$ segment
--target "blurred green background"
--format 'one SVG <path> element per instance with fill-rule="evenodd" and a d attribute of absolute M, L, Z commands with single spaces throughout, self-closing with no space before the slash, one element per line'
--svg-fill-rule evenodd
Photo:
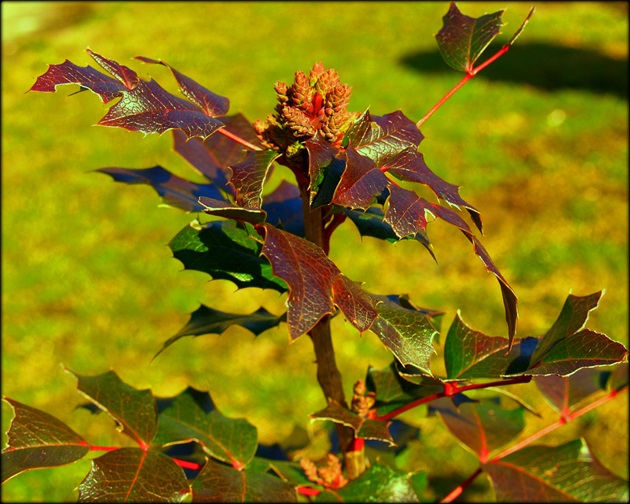
<path fill-rule="evenodd" d="M 85 52 L 86 47 L 153 77 L 174 94 L 178 89 L 167 70 L 129 60 L 136 55 L 160 58 L 208 88 L 231 98 L 231 113 L 242 112 L 252 121 L 266 116 L 274 106 L 273 82 L 291 82 L 296 70 L 308 71 L 316 60 L 334 68 L 354 90 L 349 109 L 382 115 L 400 109 L 416 121 L 463 76 L 442 64 L 433 35 L 439 30 L 449 2 L 190 2 L 2 2 L 2 394 L 59 417 L 96 444 L 128 444 L 105 417 L 74 410 L 83 400 L 61 363 L 78 374 L 98 374 L 113 368 L 128 384 L 170 397 L 189 385 L 209 391 L 225 415 L 244 417 L 258 427 L 262 443 L 282 442 L 296 425 L 311 428 L 307 416 L 325 405 L 316 383 L 311 342 L 306 336 L 289 345 L 285 325 L 254 339 L 250 333 L 235 327 L 220 336 L 182 339 L 152 363 L 151 359 L 165 340 L 177 332 L 200 303 L 231 312 L 250 312 L 261 306 L 280 314 L 286 299 L 275 293 L 236 289 L 227 281 L 208 282 L 208 275 L 183 269 L 165 244 L 195 216 L 170 208 L 157 208 L 161 201 L 149 187 L 118 185 L 105 175 L 89 172 L 101 167 L 146 168 L 157 164 L 199 181 L 172 149 L 171 135 L 149 135 L 93 126 L 108 109 L 90 92 L 67 97 L 75 88 L 62 86 L 56 94 L 25 93 L 49 65 L 69 61 L 97 66 Z M 421 149 L 429 166 L 445 180 L 462 186 L 461 196 L 481 211 L 485 246 L 520 298 L 519 336 L 540 335 L 551 326 L 569 293 L 584 295 L 606 288 L 599 310 L 592 313 L 588 326 L 628 345 L 628 15 L 626 2 L 540 2 L 532 20 L 513 49 L 464 87 L 424 125 Z M 442 222 L 428 226 L 439 265 L 415 242 L 392 244 L 361 238 L 350 223 L 333 237 L 331 256 L 345 274 L 377 294 L 408 293 L 417 305 L 446 311 L 443 330 L 448 328 L 457 310 L 471 327 L 492 335 L 506 335 L 500 291 L 494 276 L 487 274 L 462 234 Z M 437 420 L 409 413 L 403 417 L 422 429 L 408 469 L 426 470 L 439 499 L 475 470 L 476 460 L 452 439 Z M 543 440 L 555 444 L 583 435 L 610 470 L 627 478 L 627 393 Z M 2 501 L 71 501 L 91 462 L 84 460 L 70 466 L 21 474 L 2 487 Z M 370 366 L 385 367 L 393 358 L 372 333 L 360 335 L 339 317 L 333 321 L 334 339 L 347 392 Z M 475 17 L 504 8 L 507 24 L 494 47 L 508 40 L 527 14 L 531 3 L 461 3 L 462 12 Z M 532 386 L 514 388 L 544 414 L 528 426 L 527 434 L 556 419 Z M 462 498 L 469 501 L 484 501 L 492 496 L 484 476 Z M 13 410 L 3 403 L 2 427 L 6 433 Z"/>

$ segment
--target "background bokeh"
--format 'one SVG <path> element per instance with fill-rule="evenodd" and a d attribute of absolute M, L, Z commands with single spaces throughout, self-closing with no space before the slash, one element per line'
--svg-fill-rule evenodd
<path fill-rule="evenodd" d="M 183 269 L 165 244 L 195 216 L 160 206 L 160 199 L 149 187 L 118 185 L 105 175 L 89 172 L 101 167 L 145 168 L 159 164 L 181 175 L 200 180 L 172 150 L 171 135 L 149 135 L 93 126 L 107 111 L 96 95 L 85 92 L 68 98 L 74 87 L 63 87 L 55 94 L 25 93 L 49 65 L 69 61 L 97 66 L 85 52 L 86 47 L 153 77 L 174 94 L 178 90 L 167 69 L 130 60 L 137 55 L 160 58 L 208 88 L 231 99 L 231 113 L 242 112 L 252 121 L 266 116 L 274 106 L 273 82 L 291 82 L 296 70 L 308 71 L 316 60 L 334 68 L 354 90 L 349 109 L 381 115 L 400 109 L 416 121 L 462 77 L 442 62 L 433 36 L 440 28 L 449 2 L 2 2 L 2 393 L 55 415 L 99 445 L 129 443 L 111 428 L 111 420 L 74 408 L 83 401 L 62 365 L 79 374 L 98 374 L 113 368 L 128 384 L 170 397 L 189 385 L 209 391 L 225 415 L 244 417 L 258 427 L 262 443 L 286 439 L 296 425 L 312 429 L 307 416 L 325 405 L 316 383 L 311 343 L 306 336 L 289 345 L 285 325 L 255 338 L 236 327 L 219 336 L 184 338 L 151 363 L 162 342 L 178 331 L 201 302 L 225 311 L 249 313 L 261 306 L 280 314 L 286 299 L 275 293 L 236 289 L 227 281 L 208 282 L 208 275 Z M 628 345 L 628 15 L 626 2 L 538 2 L 535 15 L 513 48 L 456 94 L 424 125 L 421 149 L 429 166 L 445 180 L 462 186 L 461 196 L 480 210 L 485 223 L 483 243 L 520 299 L 519 336 L 540 335 L 553 323 L 568 294 L 584 295 L 606 288 L 599 310 L 592 313 L 588 326 Z M 350 223 L 333 237 L 331 256 L 345 274 L 377 294 L 408 293 L 417 305 L 446 311 L 445 330 L 458 309 L 469 326 L 492 335 L 506 335 L 500 290 L 460 233 L 442 222 L 428 227 L 439 264 L 415 242 L 392 244 L 361 238 Z M 409 458 L 410 469 L 427 469 L 437 497 L 444 495 L 475 470 L 475 459 L 454 441 L 438 421 L 408 414 L 404 418 L 421 428 L 416 455 Z M 627 393 L 544 440 L 555 444 L 583 435 L 609 469 L 627 478 Z M 21 474 L 2 487 L 2 501 L 71 501 L 91 462 L 84 460 L 67 467 Z M 372 333 L 358 334 L 339 317 L 333 321 L 338 359 L 348 394 L 354 381 L 364 377 L 368 366 L 385 367 L 393 358 Z M 474 17 L 506 7 L 506 26 L 495 47 L 508 40 L 530 8 L 530 3 L 461 3 L 462 12 Z M 531 386 L 516 387 L 544 416 L 527 427 L 530 433 L 556 418 Z M 463 497 L 480 502 L 493 496 L 483 477 Z M 2 404 L 3 443 L 13 410 Z"/>

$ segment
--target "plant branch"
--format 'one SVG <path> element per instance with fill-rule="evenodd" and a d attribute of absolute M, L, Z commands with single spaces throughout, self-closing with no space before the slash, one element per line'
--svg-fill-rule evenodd
<path fill-rule="evenodd" d="M 251 150 L 258 151 L 262 151 L 263 149 L 251 143 L 226 129 L 222 127 L 217 130 L 217 132 L 222 134 L 227 137 L 236 142 Z"/>
<path fill-rule="evenodd" d="M 451 502 L 464 492 L 463 491 L 474 481 L 474 479 L 482 473 L 482 469 L 480 466 L 476 471 L 463 482 L 439 502 L 443 503 L 447 503 Z"/>
<path fill-rule="evenodd" d="M 461 386 L 456 382 L 446 382 L 444 385 L 444 391 L 421 398 L 411 402 L 384 415 L 376 417 L 376 420 L 386 421 L 395 417 L 406 411 L 421 405 L 438 399 L 444 397 L 451 397 L 457 394 L 468 390 L 490 388 L 488 387 L 501 386 L 522 383 L 526 383 L 531 381 L 532 377 L 528 375 L 524 375 L 512 379 L 493 381 L 495 382 L 479 383 Z"/>

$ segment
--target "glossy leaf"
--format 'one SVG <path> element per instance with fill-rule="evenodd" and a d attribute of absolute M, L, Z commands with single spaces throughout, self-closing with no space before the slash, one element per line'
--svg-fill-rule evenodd
<path fill-rule="evenodd" d="M 150 450 L 146 451 L 138 448 L 121 448 L 97 458 L 92 461 L 92 469 L 79 486 L 79 502 L 181 502 L 191 493 L 184 471 L 169 457 L 157 451 Z"/>
<path fill-rule="evenodd" d="M 488 399 L 483 399 L 473 402 L 463 402 L 456 406 L 451 398 L 445 397 L 433 402 L 431 407 L 438 412 L 441 419 L 456 438 L 460 441 L 483 462 L 487 460 L 490 454 L 508 443 L 521 433 L 525 426 L 524 415 L 524 409 L 519 407 L 511 410 L 501 407 L 498 400 Z"/>
<path fill-rule="evenodd" d="M 304 221 L 302 205 L 299 188 L 295 185 L 283 179 L 279 186 L 272 192 L 264 197 L 262 208 L 267 214 L 266 221 L 273 225 L 298 236 L 303 237 L 305 233 L 304 228 Z"/>
<path fill-rule="evenodd" d="M 416 502 L 420 499 L 414 490 L 413 474 L 403 474 L 379 463 L 375 463 L 359 477 L 335 492 L 330 492 L 338 498 L 334 502 L 347 502 Z M 324 495 L 322 499 L 317 498 L 315 502 L 327 502 L 334 501 L 326 499 Z"/>
<path fill-rule="evenodd" d="M 278 158 L 280 154 L 270 149 L 260 151 L 248 151 L 243 161 L 229 167 L 234 172 L 229 181 L 236 191 L 236 201 L 239 206 L 252 209 L 260 209 L 262 204 L 262 194 L 264 182 L 270 171 L 274 160 Z"/>
<path fill-rule="evenodd" d="M 475 62 L 490 43 L 501 31 L 503 10 L 476 18 L 463 15 L 456 6 L 455 2 L 451 2 L 448 13 L 443 18 L 443 26 L 436 36 L 440 52 L 447 64 L 457 70 L 471 73 Z"/>
<path fill-rule="evenodd" d="M 12 406 L 15 414 L 7 434 L 8 438 L 7 445 L 3 450 L 1 455 L 2 483 L 16 475 L 28 470 L 59 466 L 69 464 L 84 457 L 89 451 L 88 443 L 78 434 L 63 422 L 48 414 L 9 398 L 3 396 L 3 400 Z"/>
<path fill-rule="evenodd" d="M 367 110 L 350 128 L 346 135 L 350 147 L 354 148 L 358 154 L 369 158 L 379 167 L 392 157 L 409 147 L 417 147 L 424 137 L 414 122 L 407 118 L 400 110 L 383 116 L 372 116 Z"/>
<path fill-rule="evenodd" d="M 188 138 L 180 130 L 173 130 L 174 150 L 190 163 L 199 173 L 205 176 L 223 190 L 233 190 L 227 184 L 230 173 L 228 167 L 243 160 L 247 150 L 236 142 L 224 135 L 212 135 L 204 140 L 197 138 Z M 221 117 L 221 121 L 229 131 L 255 145 L 260 146 L 252 126 L 241 113 L 233 115 Z"/>
<path fill-rule="evenodd" d="M 582 440 L 576 440 L 556 447 L 544 446 L 529 446 L 503 458 L 483 465 L 484 471 L 489 474 L 498 502 L 569 502 L 573 501 L 592 502 L 629 502 L 628 482 L 613 474 L 600 463 Z"/>
<path fill-rule="evenodd" d="M 554 376 L 549 376 L 535 377 L 534 381 L 545 398 L 555 410 L 563 414 L 568 414 L 585 399 L 598 392 L 604 391 L 606 387 L 606 383 L 609 373 L 593 368 L 586 368 L 578 371 L 568 377 Z"/>
<path fill-rule="evenodd" d="M 177 334 L 167 340 L 154 358 L 175 342 L 183 337 L 190 336 L 196 337 L 211 334 L 221 334 L 234 325 L 238 325 L 250 331 L 257 336 L 269 329 L 277 326 L 282 322 L 286 320 L 286 314 L 279 316 L 275 316 L 262 307 L 250 314 L 237 314 L 224 312 L 216 310 L 202 304 L 199 308 L 192 313 L 188 322 Z"/>
<path fill-rule="evenodd" d="M 178 129 L 185 133 L 188 138 L 195 137 L 205 138 L 224 126 L 222 122 L 208 115 L 194 104 L 169 93 L 154 80 L 146 81 L 139 79 L 133 71 L 88 49 L 89 54 L 104 68 L 113 75 L 113 79 L 101 74 L 90 67 L 79 67 L 68 61 L 60 65 L 52 65 L 45 74 L 39 77 L 31 90 L 35 91 L 54 92 L 59 84 L 77 84 L 94 92 L 106 103 L 119 96 L 122 98 L 109 109 L 107 113 L 97 124 L 112 127 L 119 127 L 132 131 L 139 131 L 145 134 L 154 133 L 162 133 L 171 129 Z"/>
<path fill-rule="evenodd" d="M 330 165 L 335 161 L 335 157 L 339 151 L 331 143 L 327 141 L 317 132 L 314 136 L 306 141 L 305 144 L 309 157 L 309 161 L 308 169 L 310 185 L 309 186 L 310 202 L 312 203 L 320 188 L 326 173 L 330 169 Z"/>
<path fill-rule="evenodd" d="M 251 237 L 249 232 L 230 221 L 219 221 L 197 226 L 186 226 L 173 238 L 169 244 L 175 258 L 181 261 L 186 269 L 201 271 L 208 274 L 214 279 L 226 279 L 231 281 L 240 288 L 251 287 L 276 290 L 281 293 L 287 290 L 286 284 L 280 279 L 273 275 L 271 266 L 266 259 L 259 257 L 262 247 L 258 241 Z"/>
<path fill-rule="evenodd" d="M 326 408 L 309 416 L 314 420 L 327 420 L 351 427 L 354 431 L 356 436 L 360 438 L 382 441 L 391 445 L 395 444 L 393 439 L 388 429 L 390 422 L 378 420 L 367 419 L 331 400 Z"/>
<path fill-rule="evenodd" d="M 229 99 L 225 97 L 215 94 L 199 84 L 192 79 L 182 74 L 165 62 L 161 60 L 157 60 L 145 57 L 139 56 L 135 59 L 151 64 L 160 64 L 165 66 L 170 69 L 173 75 L 179 84 L 181 92 L 192 102 L 205 112 L 206 115 L 213 117 L 222 116 L 226 114 L 229 108 Z"/>
<path fill-rule="evenodd" d="M 332 201 L 336 204 L 353 209 L 357 208 L 366 209 L 374 203 L 377 197 L 381 195 L 386 188 L 389 182 L 387 177 L 381 172 L 376 163 L 368 157 L 361 155 L 351 146 L 346 151 L 347 158 L 346 167 L 338 184 Z"/>
<path fill-rule="evenodd" d="M 156 166 L 148 169 L 134 169 L 111 167 L 95 170 L 110 175 L 115 181 L 130 184 L 146 184 L 152 187 L 164 200 L 166 204 L 191 212 L 198 212 L 205 208 L 197 202 L 200 196 L 222 200 L 223 196 L 214 184 L 197 184 L 181 178 L 160 166 Z"/>
<path fill-rule="evenodd" d="M 142 447 L 149 445 L 155 435 L 157 428 L 157 411 L 154 397 L 150 389 L 139 390 L 132 387 L 123 382 L 113 370 L 99 375 L 91 376 L 83 376 L 67 370 L 78 379 L 78 390 L 99 408 L 111 416 L 117 423 L 122 433 L 128 436 Z"/>
<path fill-rule="evenodd" d="M 186 442 L 194 440 L 202 444 L 204 451 L 214 458 L 231 464 L 235 467 L 242 468 L 248 465 L 255 455 L 258 444 L 257 429 L 244 419 L 232 419 L 224 416 L 215 408 L 208 412 L 203 407 L 198 391 L 189 388 L 172 398 L 168 406 L 160 412 L 158 433 L 155 440 L 155 444 L 170 444 Z M 208 396 L 205 402 L 212 401 L 207 393 L 202 393 Z"/>
<path fill-rule="evenodd" d="M 268 224 L 264 224 L 265 241 L 262 252 L 269 260 L 272 265 L 274 275 L 285 281 L 290 287 L 287 303 L 288 309 L 287 320 L 289 327 L 289 333 L 292 340 L 310 331 L 323 316 L 334 313 L 334 307 L 332 299 L 332 281 L 341 272 L 321 249 L 310 242 L 280 230 Z"/>
<path fill-rule="evenodd" d="M 199 198 L 199 202 L 202 207 L 204 212 L 209 214 L 252 223 L 260 223 L 265 221 L 267 213 L 259 209 L 247 208 L 242 207 L 223 200 L 219 200 L 202 196 Z"/>
<path fill-rule="evenodd" d="M 195 479 L 192 484 L 193 502 L 297 502 L 297 495 L 294 487 L 284 482 L 279 478 L 263 472 L 245 471 L 239 471 L 231 467 L 208 460 L 204 468 Z"/>

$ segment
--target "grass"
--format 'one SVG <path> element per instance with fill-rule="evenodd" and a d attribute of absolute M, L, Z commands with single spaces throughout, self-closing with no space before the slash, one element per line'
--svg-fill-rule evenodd
<path fill-rule="evenodd" d="M 129 61 L 136 54 L 162 59 L 231 101 L 231 112 L 242 112 L 251 120 L 265 117 L 274 106 L 273 82 L 291 80 L 295 70 L 308 71 L 316 60 L 334 68 L 354 88 L 351 109 L 383 114 L 400 109 L 416 121 L 461 77 L 441 62 L 432 35 L 438 31 L 449 3 L 367 2 L 137 3 L 133 2 L 39 3 L 3 2 L 2 181 L 3 297 L 2 394 L 60 417 L 96 444 L 121 443 L 109 422 L 73 409 L 82 401 L 60 363 L 80 374 L 97 374 L 112 368 L 134 388 L 151 387 L 157 396 L 175 395 L 188 385 L 209 390 L 225 415 L 244 416 L 257 426 L 263 443 L 281 441 L 324 404 L 315 382 L 312 348 L 307 337 L 289 345 L 284 326 L 256 338 L 234 327 L 221 336 L 182 339 L 151 364 L 151 357 L 201 303 L 229 311 L 252 311 L 262 305 L 276 314 L 284 310 L 284 298 L 269 292 L 238 291 L 227 281 L 208 282 L 207 275 L 182 269 L 165 244 L 194 217 L 171 208 L 156 208 L 160 201 L 150 188 L 122 186 L 91 170 L 107 166 L 142 168 L 160 164 L 184 176 L 192 173 L 172 150 L 170 136 L 148 136 L 92 126 L 106 111 L 92 93 L 24 94 L 49 63 L 91 64 L 86 47 L 152 76 L 173 92 L 177 90 L 166 70 Z M 588 326 L 628 345 L 627 194 L 628 173 L 627 20 L 625 3 L 542 3 L 515 48 L 466 86 L 423 126 L 422 150 L 429 166 L 447 181 L 462 185 L 461 196 L 479 209 L 485 222 L 483 243 L 520 298 L 519 336 L 539 335 L 551 325 L 570 291 L 580 296 L 606 288 L 600 308 L 592 314 Z M 461 234 L 437 222 L 428 228 L 440 264 L 436 266 L 422 248 L 408 242 L 395 245 L 360 237 L 352 227 L 341 228 L 333 239 L 331 256 L 345 274 L 375 293 L 409 293 L 416 304 L 446 311 L 445 330 L 458 308 L 467 324 L 488 334 L 506 335 L 498 284 L 484 269 Z M 430 469 L 429 478 L 443 496 L 475 469 L 464 452 L 435 419 L 412 418 L 422 429 L 415 469 Z M 56 502 L 76 499 L 70 488 L 79 484 L 90 463 L 84 461 L 68 467 L 21 474 L 2 487 L 2 501 Z M 581 424 L 582 433 L 608 467 L 627 478 L 628 467 L 620 439 L 627 439 L 627 393 L 595 414 L 597 421 Z M 360 336 L 339 318 L 334 321 L 336 350 L 348 393 L 354 380 L 364 377 L 368 365 L 386 366 L 392 358 L 372 333 Z M 529 11 L 529 4 L 507 2 L 504 42 Z M 474 17 L 505 6 L 485 2 L 461 5 L 465 13 Z M 463 498 L 473 501 L 492 497 L 482 480 Z M 555 419 L 534 391 L 522 389 L 546 414 L 541 426 Z M 3 433 L 7 430 L 12 410 L 3 403 Z M 571 439 L 565 431 L 548 438 L 557 443 Z"/>

